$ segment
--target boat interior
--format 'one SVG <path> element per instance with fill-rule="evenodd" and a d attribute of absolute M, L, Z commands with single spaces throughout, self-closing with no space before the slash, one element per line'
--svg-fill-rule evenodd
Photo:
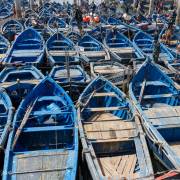
<path fill-rule="evenodd" d="M 180 150 L 178 150 L 180 146 L 180 136 L 177 134 L 180 133 L 180 125 L 179 127 L 180 119 L 180 106 L 179 108 L 180 102 L 180 94 L 166 78 L 156 67 L 149 64 L 149 66 L 146 70 L 144 69 L 139 73 L 138 74 L 139 81 L 135 83 L 134 91 L 138 100 L 139 101 L 146 116 L 150 122 L 158 131 L 162 136 L 169 144 L 172 148 L 177 154 L 179 157 L 180 155 Z"/>
<path fill-rule="evenodd" d="M 101 171 L 103 176 L 110 178 L 121 177 L 127 177 L 135 179 L 139 177 L 141 173 L 141 169 L 143 162 L 143 158 L 141 158 L 139 153 L 143 151 L 142 149 L 141 142 L 139 138 L 137 138 L 137 131 L 131 110 L 128 103 L 117 94 L 116 90 L 115 90 L 107 84 L 100 81 L 98 84 L 97 90 L 93 90 L 93 84 L 91 90 L 91 91 L 85 93 L 82 103 L 85 105 L 81 110 L 82 114 L 82 120 L 83 126 L 93 157 L 95 157 L 94 162 L 98 171 Z"/>

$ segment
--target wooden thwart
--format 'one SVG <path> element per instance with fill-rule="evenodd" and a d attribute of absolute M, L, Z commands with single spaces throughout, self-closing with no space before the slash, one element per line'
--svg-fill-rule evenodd
<path fill-rule="evenodd" d="M 84 109 L 87 111 L 94 112 L 101 112 L 105 111 L 103 112 L 110 111 L 122 110 L 129 109 L 126 107 L 121 106 L 117 107 L 106 107 L 92 108 L 88 108 Z"/>
<path fill-rule="evenodd" d="M 135 52 L 134 48 L 128 47 L 129 48 L 125 48 L 121 47 L 122 48 L 110 48 L 110 50 L 116 53 L 124 54 L 131 53 Z"/>
<path fill-rule="evenodd" d="M 113 92 L 101 93 L 97 92 L 92 96 L 96 97 L 100 97 L 109 96 L 115 97 L 117 95 Z"/>
<path fill-rule="evenodd" d="M 129 121 L 125 121 L 114 115 L 110 113 L 97 113 L 89 119 L 88 119 L 87 123 L 85 123 L 83 124 L 85 132 L 86 132 L 87 138 L 93 142 L 117 142 L 130 140 L 129 138 L 136 136 L 136 130 L 134 126 L 133 122 Z"/>

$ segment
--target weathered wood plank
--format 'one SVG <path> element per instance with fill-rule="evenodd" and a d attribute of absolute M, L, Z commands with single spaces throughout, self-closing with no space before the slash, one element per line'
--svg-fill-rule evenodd
<path fill-rule="evenodd" d="M 117 95 L 113 92 L 109 92 L 105 93 L 106 92 L 102 93 L 97 92 L 92 96 L 96 97 L 100 97 L 109 96 L 115 97 Z"/>
<path fill-rule="evenodd" d="M 85 108 L 84 110 L 92 112 L 105 112 L 103 111 L 107 112 L 105 111 L 111 111 L 124 110 L 129 108 L 126 107 L 121 106 L 117 107 L 104 107 L 90 108 Z"/>

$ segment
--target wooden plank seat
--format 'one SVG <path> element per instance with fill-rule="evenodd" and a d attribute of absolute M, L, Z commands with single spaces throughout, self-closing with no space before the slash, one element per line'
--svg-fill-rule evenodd
<path fill-rule="evenodd" d="M 41 80 L 33 79 L 35 80 L 23 80 L 11 82 L 6 82 L 0 83 L 1 85 L 1 87 L 6 88 L 13 85 L 18 84 L 35 84 L 35 85 L 39 83 Z"/>
<path fill-rule="evenodd" d="M 167 84 L 161 81 L 146 81 L 146 86 L 150 85 L 157 86 L 169 86 Z M 137 88 L 138 86 L 142 86 L 143 83 L 141 81 L 140 83 L 136 83 Z"/>
<path fill-rule="evenodd" d="M 88 57 L 93 57 L 106 56 L 106 52 L 104 51 L 83 51 L 79 52 L 83 55 L 84 55 Z"/>
<path fill-rule="evenodd" d="M 150 39 L 144 38 L 146 39 L 136 39 L 135 41 L 139 43 L 140 42 L 145 42 L 147 45 L 147 43 L 151 43 L 152 45 L 152 41 Z"/>
<path fill-rule="evenodd" d="M 126 42 L 108 42 L 108 44 L 107 42 L 108 46 L 112 46 L 116 45 L 122 47 L 123 48 L 122 44 L 123 45 L 127 45 Z"/>
<path fill-rule="evenodd" d="M 37 56 L 41 54 L 42 52 L 42 50 L 36 50 L 32 49 L 30 50 L 17 50 L 13 51 L 12 55 L 10 56 L 19 57 L 23 57 L 21 56 L 25 57 L 26 55 L 26 57 L 33 56 Z"/>
<path fill-rule="evenodd" d="M 71 114 L 72 112 L 65 111 L 61 110 L 57 110 L 49 111 L 43 110 L 45 111 L 34 111 L 30 114 L 33 116 L 39 116 L 54 115 L 59 115 L 57 114 L 61 115 L 66 114 Z"/>
<path fill-rule="evenodd" d="M 152 48 L 142 48 L 143 52 L 152 52 L 153 51 Z"/>
<path fill-rule="evenodd" d="M 97 66 L 94 67 L 94 71 L 95 73 L 106 74 L 110 74 L 123 73 L 124 71 L 124 69 L 117 68 L 115 69 L 116 68 L 111 68 L 109 65 L 109 69 L 107 65 L 107 67 L 103 67 L 101 68 Z"/>
<path fill-rule="evenodd" d="M 63 46 L 59 45 L 61 46 L 55 45 L 51 47 L 50 50 L 53 51 L 53 50 L 60 51 L 58 50 L 63 51 L 68 51 L 70 49 L 74 49 L 69 47 L 70 46 Z"/>
<path fill-rule="evenodd" d="M 178 96 L 178 94 L 157 94 L 155 95 L 145 95 L 144 94 L 143 99 L 151 99 L 164 98 L 168 98 Z"/>
<path fill-rule="evenodd" d="M 136 130 L 132 121 L 129 121 L 123 120 L 116 116 L 110 113 L 97 113 L 91 117 L 84 123 L 83 124 L 84 129 L 88 139 L 94 142 L 106 142 L 110 141 L 112 142 L 129 140 L 129 138 L 136 136 Z"/>
<path fill-rule="evenodd" d="M 72 56 L 77 54 L 77 52 L 76 51 L 68 50 L 67 51 L 63 50 L 59 51 L 60 50 L 52 50 L 48 52 L 50 53 L 49 54 L 53 56 L 63 56 L 67 55 Z"/>
<path fill-rule="evenodd" d="M 149 109 L 144 111 L 146 116 L 147 116 L 149 120 L 153 125 L 158 127 L 159 128 L 177 127 L 180 127 L 180 106 L 167 106 L 169 107 L 148 108 Z"/>
<path fill-rule="evenodd" d="M 62 98 L 58 96 L 44 96 L 39 98 L 38 99 L 37 101 L 39 102 L 42 101 L 62 101 Z"/>
<path fill-rule="evenodd" d="M 102 112 L 113 111 L 122 110 L 126 110 L 129 108 L 124 106 L 120 106 L 118 107 L 103 107 L 89 108 L 85 108 L 84 111 L 95 112 Z"/>
<path fill-rule="evenodd" d="M 131 53 L 135 52 L 135 49 L 132 47 L 126 47 L 112 48 L 110 46 L 110 50 L 113 52 L 120 53 L 124 54 L 122 53 Z"/>
<path fill-rule="evenodd" d="M 107 96 L 116 97 L 116 94 L 114 92 L 110 92 L 104 93 L 106 92 L 100 93 L 101 92 L 97 92 L 92 95 L 95 97 L 102 97 Z"/>

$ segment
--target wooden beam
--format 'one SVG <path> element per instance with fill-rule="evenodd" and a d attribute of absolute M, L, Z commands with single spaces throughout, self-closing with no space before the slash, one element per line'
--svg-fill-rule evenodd
<path fill-rule="evenodd" d="M 43 0 L 39 0 L 39 6 L 40 8 L 43 4 Z"/>

